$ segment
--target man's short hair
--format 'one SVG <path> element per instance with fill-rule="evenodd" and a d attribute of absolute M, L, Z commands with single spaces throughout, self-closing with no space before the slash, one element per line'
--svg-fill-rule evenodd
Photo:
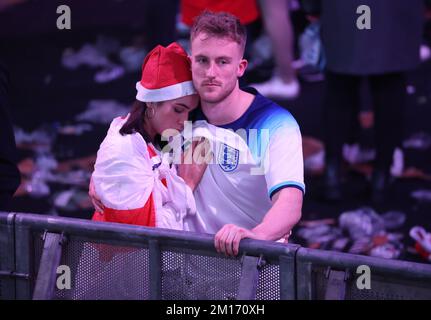
<path fill-rule="evenodd" d="M 239 44 L 243 53 L 244 53 L 247 36 L 246 28 L 241 24 L 239 19 L 230 13 L 222 12 L 217 13 L 206 10 L 195 18 L 191 30 L 191 41 L 193 41 L 199 33 L 205 33 L 210 36 L 219 37 L 226 37 L 231 39 Z"/>

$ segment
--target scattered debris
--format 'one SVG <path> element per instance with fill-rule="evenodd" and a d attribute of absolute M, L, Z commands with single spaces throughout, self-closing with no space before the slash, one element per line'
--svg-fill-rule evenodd
<path fill-rule="evenodd" d="M 415 246 L 415 250 L 426 260 L 431 262 L 431 233 L 426 232 L 425 228 L 418 226 L 416 226 L 411 229 L 409 233 L 410 237 L 414 239 L 416 241 Z"/>
<path fill-rule="evenodd" d="M 341 228 L 348 231 L 351 238 L 355 240 L 373 236 L 384 229 L 384 222 L 383 218 L 378 215 L 373 209 L 368 207 L 364 207 L 356 210 L 342 213 L 339 218 L 339 223 Z"/>
<path fill-rule="evenodd" d="M 335 240 L 332 245 L 332 250 L 337 251 L 344 251 L 348 244 L 349 244 L 350 240 L 348 237 L 343 237 Z"/>
<path fill-rule="evenodd" d="M 58 132 L 61 134 L 66 135 L 74 135 L 78 136 L 83 134 L 83 133 L 87 131 L 91 131 L 93 128 L 93 126 L 89 124 L 81 123 L 83 124 L 70 125 L 66 125 L 58 128 Z"/>
<path fill-rule="evenodd" d="M 306 65 L 312 66 L 322 71 L 326 63 L 326 59 L 325 59 L 321 40 L 320 35 L 320 23 L 316 21 L 317 22 L 310 23 L 299 37 L 299 41 L 300 55 L 301 59 L 304 63 Z"/>
<path fill-rule="evenodd" d="M 322 142 L 312 137 L 305 137 L 305 135 L 302 139 L 303 147 L 304 165 L 304 169 L 311 172 L 316 173 L 321 171 L 324 169 L 325 161 L 325 155 L 324 146 Z"/>
<path fill-rule="evenodd" d="M 419 132 L 412 135 L 407 139 L 403 142 L 403 147 L 406 148 L 414 149 L 423 150 L 429 149 L 431 145 L 431 135 L 427 133 L 423 132 Z"/>
<path fill-rule="evenodd" d="M 26 192 L 31 196 L 35 198 L 39 198 L 41 197 L 48 196 L 50 193 L 50 189 L 47 183 L 46 184 L 46 180 L 41 172 L 35 172 L 32 177 L 32 179 L 25 185 L 26 189 Z"/>
<path fill-rule="evenodd" d="M 371 250 L 372 248 L 372 243 L 371 243 L 369 238 L 363 238 L 355 240 L 348 251 L 349 253 L 354 254 L 365 254 Z"/>
<path fill-rule="evenodd" d="M 120 103 L 114 100 L 91 100 L 88 105 L 87 110 L 82 113 L 77 115 L 75 119 L 79 121 L 87 121 L 95 123 L 108 124 L 116 117 L 125 115 L 130 111 L 130 107 L 126 105 Z"/>
<path fill-rule="evenodd" d="M 387 243 L 380 246 L 375 247 L 371 249 L 369 255 L 374 257 L 378 257 L 388 259 L 396 259 L 401 255 L 402 245 L 399 243 L 393 244 L 395 243 Z"/>
<path fill-rule="evenodd" d="M 365 129 L 369 129 L 373 127 L 374 125 L 374 111 L 370 110 L 364 110 L 359 113 L 359 121 L 361 128 Z"/>
<path fill-rule="evenodd" d="M 65 49 L 62 56 L 62 65 L 69 70 L 74 70 L 83 64 L 95 68 L 103 68 L 95 74 L 94 79 L 95 83 L 104 83 L 112 81 L 121 77 L 125 74 L 125 68 L 112 62 L 109 58 L 110 55 L 115 54 L 119 54 L 121 49 L 119 41 L 113 38 L 99 35 L 95 44 L 86 43 L 86 44 L 82 46 L 80 50 L 76 51 L 70 48 Z M 140 55 L 142 64 L 143 59 Z M 123 54 L 126 59 L 127 55 Z"/>
<path fill-rule="evenodd" d="M 298 236 L 299 236 L 304 239 L 308 240 L 317 237 L 328 233 L 331 229 L 331 227 L 326 225 L 320 225 L 309 228 L 302 228 L 297 231 Z"/>
<path fill-rule="evenodd" d="M 272 57 L 272 46 L 270 38 L 265 34 L 264 34 L 260 36 L 252 43 L 251 50 L 251 59 L 249 65 L 250 66 L 249 71 L 254 69 L 258 67 L 264 63 L 266 61 L 270 60 Z"/>
<path fill-rule="evenodd" d="M 80 186 L 86 188 L 88 187 L 90 180 L 91 176 L 91 172 L 82 170 L 75 170 L 73 171 L 66 172 L 64 173 L 54 174 L 50 176 L 47 180 L 47 181 L 62 184 Z"/>
<path fill-rule="evenodd" d="M 392 230 L 396 229 L 400 227 L 404 224 L 406 220 L 406 216 L 405 213 L 398 211 L 389 211 L 387 212 L 381 216 L 383 218 L 384 228 L 387 230 Z"/>
<path fill-rule="evenodd" d="M 405 213 L 397 211 L 389 211 L 380 215 L 371 208 L 367 207 L 363 207 L 355 210 L 343 212 L 338 219 L 338 227 L 335 219 L 326 219 L 307 221 L 303 221 L 298 225 L 302 227 L 297 231 L 296 235 L 306 241 L 306 246 L 310 248 L 316 248 L 342 252 L 348 252 L 354 254 L 361 254 L 390 259 L 398 259 L 403 251 L 403 246 L 401 242 L 403 239 L 403 234 L 399 233 L 390 233 L 389 230 L 399 229 L 405 222 L 406 218 Z"/>
<path fill-rule="evenodd" d="M 30 176 L 34 170 L 35 163 L 34 162 L 32 158 L 25 158 L 18 163 L 18 168 L 21 174 L 21 175 Z"/>
<path fill-rule="evenodd" d="M 403 149 L 397 148 L 394 151 L 393 157 L 393 161 L 390 170 L 391 175 L 395 177 L 401 177 L 403 173 L 404 169 L 404 154 L 402 150 Z"/>
<path fill-rule="evenodd" d="M 33 171 L 30 180 L 26 185 L 26 191 L 31 197 L 38 198 L 50 195 L 50 188 L 47 183 L 52 177 L 52 171 L 57 167 L 58 163 L 51 153 L 38 153 L 34 162 Z"/>
<path fill-rule="evenodd" d="M 96 155 L 94 154 L 92 155 L 80 158 L 72 159 L 58 163 L 57 172 L 65 172 L 70 171 L 76 169 L 81 169 L 86 170 L 92 173 L 94 169 L 94 165 L 96 161 Z"/>
<path fill-rule="evenodd" d="M 350 145 L 348 144 L 343 144 L 343 156 L 346 161 L 351 164 L 365 163 L 374 160 L 376 153 L 375 149 L 367 149 L 361 148 L 361 147 L 358 143 Z"/>
<path fill-rule="evenodd" d="M 66 68 L 70 70 L 74 70 L 82 65 L 86 65 L 92 67 L 106 67 L 111 65 L 112 63 L 107 57 L 104 53 L 100 52 L 97 47 L 91 44 L 87 43 L 82 46 L 80 50 L 76 51 L 70 48 L 64 49 L 62 57 L 62 65 Z"/>
<path fill-rule="evenodd" d="M 427 190 L 423 189 L 421 190 L 417 190 L 411 193 L 411 197 L 412 197 L 419 201 L 431 201 L 431 190 Z"/>
<path fill-rule="evenodd" d="M 421 44 L 420 49 L 420 57 L 422 62 L 429 60 L 431 57 L 431 48 L 425 44 Z"/>
<path fill-rule="evenodd" d="M 415 86 L 411 85 L 407 85 L 406 87 L 406 91 L 408 95 L 412 95 L 416 93 L 416 89 Z"/>
<path fill-rule="evenodd" d="M 148 52 L 143 48 L 136 47 L 130 46 L 132 47 L 126 47 L 121 49 L 119 56 L 126 71 L 131 72 L 135 72 L 140 70 L 144 60 Z"/>
<path fill-rule="evenodd" d="M 15 128 L 15 134 L 18 148 L 28 149 L 34 152 L 33 156 L 22 160 L 17 165 L 22 176 L 21 183 L 18 189 L 15 193 L 15 196 L 23 196 L 27 195 L 34 198 L 48 197 L 51 193 L 51 189 L 50 184 L 55 183 L 81 187 L 87 191 L 96 156 L 94 155 L 78 159 L 74 159 L 59 163 L 52 151 L 53 145 L 58 134 L 71 135 L 81 135 L 83 132 L 92 130 L 92 125 L 88 124 L 65 125 L 65 127 L 55 123 L 51 125 L 46 125 L 30 133 L 26 132 L 20 128 Z"/>
<path fill-rule="evenodd" d="M 410 167 L 406 169 L 405 169 L 401 176 L 399 177 L 404 178 L 410 178 L 421 179 L 429 181 L 431 181 L 431 175 L 426 173 L 422 170 L 414 167 Z"/>
<path fill-rule="evenodd" d="M 314 220 L 304 221 L 300 221 L 298 225 L 301 226 L 305 227 L 310 228 L 321 225 L 332 225 L 336 223 L 336 220 L 331 218 L 327 218 L 327 219 Z"/>
<path fill-rule="evenodd" d="M 40 128 L 30 133 L 25 132 L 24 130 L 18 127 L 14 128 L 15 141 L 18 148 L 43 151 L 41 150 L 50 150 L 55 138 L 55 128 L 53 127 L 48 129 L 47 127 Z"/>
<path fill-rule="evenodd" d="M 427 104 L 428 100 L 427 96 L 419 96 L 417 99 L 417 104 L 419 105 L 423 105 Z"/>
<path fill-rule="evenodd" d="M 97 83 L 106 83 L 117 79 L 121 77 L 125 74 L 125 69 L 121 66 L 115 65 L 111 65 L 107 67 L 106 67 L 102 70 L 96 73 L 94 77 L 94 81 Z"/>
<path fill-rule="evenodd" d="M 87 209 L 92 209 L 93 206 L 87 192 L 75 189 L 65 190 L 54 195 L 54 206 L 59 209 L 66 211 L 73 211 Z"/>

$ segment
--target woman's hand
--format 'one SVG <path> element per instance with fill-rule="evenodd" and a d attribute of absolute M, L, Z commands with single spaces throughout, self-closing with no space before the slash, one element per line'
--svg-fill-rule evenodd
<path fill-rule="evenodd" d="M 193 191 L 194 191 L 197 186 L 201 180 L 204 173 L 206 169 L 207 165 L 211 161 L 212 157 L 212 153 L 210 144 L 208 140 L 204 139 L 199 141 L 194 141 L 191 146 L 183 153 L 181 164 L 178 165 L 178 174 Z"/>

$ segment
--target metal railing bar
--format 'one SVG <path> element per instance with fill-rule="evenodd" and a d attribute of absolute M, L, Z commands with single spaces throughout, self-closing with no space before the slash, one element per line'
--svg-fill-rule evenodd
<path fill-rule="evenodd" d="M 403 277 L 431 280 L 431 265 L 406 261 L 392 260 L 352 254 L 329 251 L 311 249 L 303 248 L 299 248 L 297 255 L 298 259 L 307 261 L 316 264 L 326 266 L 330 266 L 334 268 L 343 270 L 352 268 L 356 269 L 359 265 L 368 265 L 372 271 L 376 273 L 385 273 Z"/>
<path fill-rule="evenodd" d="M 54 233 L 59 233 L 63 232 L 71 236 L 76 235 L 98 239 L 107 239 L 125 241 L 132 243 L 147 243 L 151 239 L 156 239 L 164 246 L 183 247 L 191 249 L 202 249 L 210 251 L 214 251 L 214 236 L 209 234 L 203 234 L 191 232 L 152 228 L 137 226 L 114 223 L 103 223 L 80 219 L 51 216 L 45 216 L 30 214 L 17 214 L 16 224 L 30 226 L 32 230 L 39 231 L 47 230 Z M 283 244 L 275 242 L 244 239 L 240 245 L 240 253 L 245 252 L 249 255 L 259 256 L 264 250 L 266 256 L 276 258 L 280 255 L 285 255 L 294 254 L 298 246 L 296 245 Z"/>

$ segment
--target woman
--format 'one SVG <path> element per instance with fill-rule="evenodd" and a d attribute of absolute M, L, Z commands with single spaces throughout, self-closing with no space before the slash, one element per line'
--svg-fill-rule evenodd
<path fill-rule="evenodd" d="M 90 187 L 90 195 L 93 200 L 100 198 L 101 202 L 95 206 L 97 210 L 92 219 L 98 221 L 116 222 L 153 227 L 159 227 L 182 230 L 184 217 L 188 214 L 194 214 L 196 210 L 193 196 L 194 182 L 185 182 L 177 174 L 174 166 L 170 167 L 162 158 L 158 150 L 157 137 L 170 129 L 182 131 L 190 111 L 197 107 L 199 98 L 193 86 L 189 62 L 186 52 L 175 42 L 167 47 L 157 46 L 146 57 L 143 64 L 141 81 L 136 84 L 137 92 L 136 101 L 131 112 L 125 117 L 114 119 L 104 140 L 99 149 Z M 201 174 L 205 167 L 200 166 Z"/>
<path fill-rule="evenodd" d="M 124 223 L 145 226 L 184 230 L 183 220 L 188 215 L 195 214 L 196 210 L 192 191 L 205 169 L 204 165 L 180 166 L 180 170 L 187 176 L 187 184 L 176 172 L 175 166 L 170 166 L 158 149 L 158 137 L 169 129 L 178 133 L 183 130 L 184 123 L 188 118 L 188 113 L 198 105 L 198 97 L 192 84 L 192 77 L 189 61 L 185 52 L 178 44 L 174 43 L 167 47 L 157 46 L 145 58 L 142 69 L 142 78 L 136 85 L 137 90 L 136 101 L 131 111 L 126 117 L 113 119 L 106 137 L 99 148 L 90 186 L 90 197 L 94 202 L 96 210 L 92 220 L 98 221 Z M 148 291 L 141 289 L 148 285 L 148 263 L 145 249 L 91 242 L 85 243 L 77 268 L 74 289 L 69 294 L 75 299 L 148 299 Z M 120 271 L 123 276 L 117 277 L 112 281 L 105 281 Z M 138 269 L 141 277 L 124 276 L 134 274 Z M 188 171 L 194 171 L 191 176 Z"/>

